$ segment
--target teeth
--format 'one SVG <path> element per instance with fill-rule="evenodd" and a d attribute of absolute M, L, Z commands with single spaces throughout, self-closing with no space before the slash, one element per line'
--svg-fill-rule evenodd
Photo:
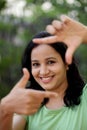
<path fill-rule="evenodd" d="M 41 77 L 42 82 L 47 83 L 51 81 L 52 80 L 52 76 L 50 77 L 46 77 L 48 78 L 42 77 L 44 78 Z"/>
<path fill-rule="evenodd" d="M 47 77 L 49 78 L 42 78 L 42 80 L 48 80 L 52 77 Z"/>

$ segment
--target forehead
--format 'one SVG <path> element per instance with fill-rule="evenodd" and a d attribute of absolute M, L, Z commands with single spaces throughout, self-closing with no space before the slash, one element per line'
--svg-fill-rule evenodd
<path fill-rule="evenodd" d="M 41 57 L 41 58 L 45 57 L 43 58 L 52 57 L 60 57 L 58 56 L 62 57 L 60 55 L 54 48 L 47 44 L 41 44 L 39 45 L 34 48 L 33 49 L 31 53 L 31 59 L 34 58 L 34 59 L 37 58 Z"/>
<path fill-rule="evenodd" d="M 48 51 L 48 53 L 52 51 L 52 52 L 56 52 L 57 53 L 55 49 L 49 45 L 47 44 L 41 44 L 33 48 L 31 53 L 33 54 L 34 53 L 39 53 L 37 52 L 42 53 L 47 53 Z"/>

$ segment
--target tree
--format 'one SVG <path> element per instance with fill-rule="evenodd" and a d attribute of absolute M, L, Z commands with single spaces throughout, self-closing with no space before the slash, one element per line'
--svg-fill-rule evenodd
<path fill-rule="evenodd" d="M 0 0 L 0 13 L 6 6 L 6 2 L 7 4 L 6 0 Z"/>

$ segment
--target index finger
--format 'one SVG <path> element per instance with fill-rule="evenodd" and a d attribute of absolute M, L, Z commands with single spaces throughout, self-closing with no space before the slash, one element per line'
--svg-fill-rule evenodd
<path fill-rule="evenodd" d="M 34 44 L 35 43 L 42 44 L 51 44 L 55 42 L 60 41 L 60 38 L 59 37 L 54 35 L 55 36 L 51 36 L 43 38 L 37 38 L 33 39 Z"/>
<path fill-rule="evenodd" d="M 55 97 L 59 95 L 55 92 L 43 91 L 30 89 L 29 91 L 29 95 L 35 98 L 44 98 L 42 99 L 46 98 Z"/>
<path fill-rule="evenodd" d="M 57 96 L 59 95 L 55 92 L 53 92 L 45 91 L 43 94 L 44 98 L 58 97 Z"/>

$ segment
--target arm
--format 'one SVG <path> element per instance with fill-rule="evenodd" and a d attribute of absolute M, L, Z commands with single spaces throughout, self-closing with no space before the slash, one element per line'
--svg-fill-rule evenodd
<path fill-rule="evenodd" d="M 57 96 L 57 94 L 50 92 L 45 92 L 29 89 L 25 89 L 25 87 L 28 81 L 29 77 L 29 71 L 28 73 L 27 69 L 23 69 L 24 73 L 24 74 L 20 81 L 17 83 L 9 94 L 1 100 L 0 109 L 0 130 L 12 130 L 12 124 L 13 118 L 13 114 L 16 113 L 20 115 L 30 115 L 36 113 L 39 108 L 40 107 L 42 102 L 44 98 L 50 98 L 52 96 Z M 36 102 L 37 101 L 39 102 Z M 22 120 L 23 122 L 23 119 Z"/>
<path fill-rule="evenodd" d="M 9 114 L 6 110 L 5 106 L 1 104 L 3 103 L 2 102 L 1 100 L 0 109 L 0 130 L 8 130 L 6 129 L 11 130 L 12 126 L 12 124 L 13 114 Z"/>
<path fill-rule="evenodd" d="M 2 118 L 4 123 L 3 122 L 0 126 L 0 130 L 24 130 L 26 125 L 26 121 L 23 117 L 23 116 L 15 114 L 14 115 L 12 114 L 9 115 L 6 111 L 5 113 L 3 108 L 3 110 L 4 114 L 0 113 L 1 118 Z M 4 116 L 3 117 L 3 115 L 4 115 Z M 1 123 L 1 120 L 0 121 Z"/>
<path fill-rule="evenodd" d="M 0 107 L 0 130 L 12 130 L 12 127 L 13 115 L 15 112 L 20 113 L 27 113 L 27 111 L 29 112 L 26 107 L 27 103 L 25 102 L 28 98 L 28 94 L 27 93 L 23 87 L 25 87 L 29 77 L 28 71 L 27 73 L 25 69 L 24 71 L 24 75 L 21 79 L 15 86 L 9 94 L 1 100 Z M 22 106 L 23 106 L 22 102 L 23 104 L 24 102 L 25 108 L 24 110 Z M 23 96 L 24 95 L 26 96 Z"/>
<path fill-rule="evenodd" d="M 55 20 L 51 23 L 53 24 L 47 26 L 46 29 L 49 33 L 53 34 L 53 36 L 45 38 L 38 39 L 34 39 L 33 41 L 40 44 L 43 43 L 41 44 L 46 43 L 53 43 L 58 41 L 61 42 L 61 41 L 65 43 L 66 45 L 67 43 L 68 48 L 65 56 L 66 60 L 66 61 L 69 65 L 72 61 L 72 57 L 75 51 L 80 45 L 82 43 L 86 43 L 87 45 L 87 26 L 84 25 L 72 19 L 67 16 L 62 15 L 64 16 L 61 17 L 61 21 Z"/>
<path fill-rule="evenodd" d="M 26 123 L 26 119 L 23 119 L 25 118 L 21 115 L 14 114 L 13 121 L 13 123 L 12 130 L 25 130 Z"/>

